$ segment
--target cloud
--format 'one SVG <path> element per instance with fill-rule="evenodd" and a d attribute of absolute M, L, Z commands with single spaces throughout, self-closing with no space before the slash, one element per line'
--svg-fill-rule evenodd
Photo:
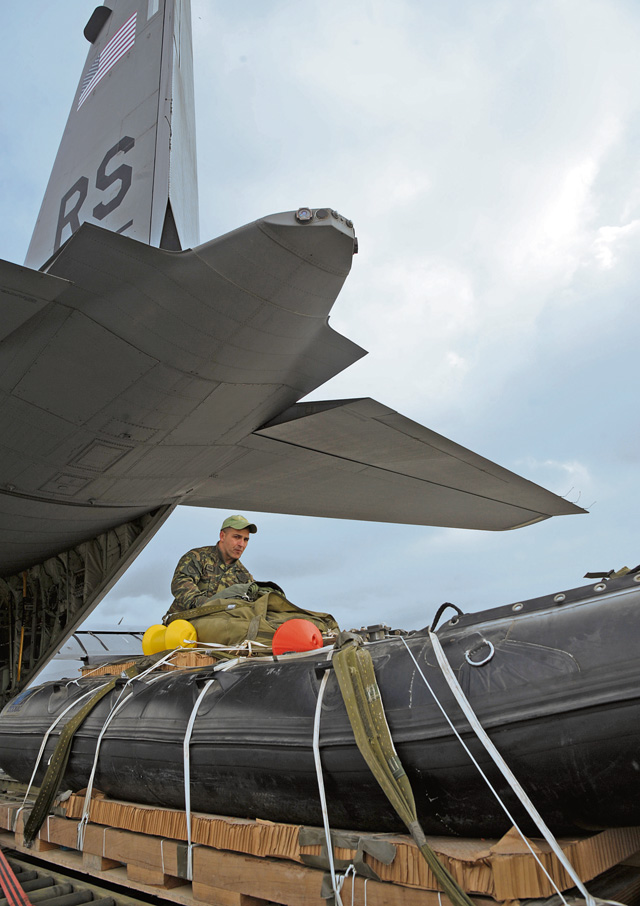
<path fill-rule="evenodd" d="M 586 465 L 578 460 L 564 461 L 558 461 L 551 459 L 538 460 L 532 456 L 516 462 L 516 468 L 525 470 L 539 483 L 563 497 L 580 506 L 585 506 L 585 496 L 589 495 L 593 488 L 593 480 Z"/>
<path fill-rule="evenodd" d="M 592 245 L 593 255 L 599 265 L 606 270 L 613 268 L 619 261 L 621 255 L 628 253 L 630 241 L 637 237 L 640 231 L 640 219 L 636 219 L 620 227 L 606 225 L 599 228 Z"/>

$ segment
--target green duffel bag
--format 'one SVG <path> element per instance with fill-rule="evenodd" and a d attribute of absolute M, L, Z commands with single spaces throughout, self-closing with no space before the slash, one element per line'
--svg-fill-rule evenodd
<path fill-rule="evenodd" d="M 309 620 L 324 633 L 340 631 L 336 621 L 330 614 L 306 610 L 295 605 L 282 594 L 269 588 L 261 588 L 255 585 L 233 585 L 199 607 L 170 614 L 165 620 L 170 623 L 177 619 L 187 619 L 196 629 L 199 642 L 231 646 L 240 645 L 246 640 L 260 642 L 269 646 L 276 630 L 286 621 L 295 618 Z"/>

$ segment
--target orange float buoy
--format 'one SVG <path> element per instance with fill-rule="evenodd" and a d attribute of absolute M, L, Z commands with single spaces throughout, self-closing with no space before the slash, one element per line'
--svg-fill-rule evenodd
<path fill-rule="evenodd" d="M 295 618 L 287 621 L 278 628 L 273 636 L 272 645 L 273 654 L 277 656 L 289 652 L 301 652 L 321 648 L 323 644 L 322 635 L 320 631 L 310 620 Z"/>

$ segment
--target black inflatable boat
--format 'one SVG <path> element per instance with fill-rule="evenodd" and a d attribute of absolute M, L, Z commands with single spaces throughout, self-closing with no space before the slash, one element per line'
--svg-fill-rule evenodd
<path fill-rule="evenodd" d="M 321 677 L 329 669 L 320 722 L 320 752 L 332 826 L 366 830 L 400 830 L 402 826 L 357 749 L 337 681 L 330 665 L 330 648 L 302 655 L 240 659 L 223 667 L 147 675 L 129 682 L 124 676 L 78 728 L 61 788 L 79 790 L 88 784 L 99 734 L 112 708 L 121 704 L 103 736 L 94 785 L 112 797 L 163 806 L 184 807 L 184 737 L 197 700 L 202 692 L 189 743 L 191 809 L 198 811 L 316 825 L 322 823 L 312 745 L 313 725 Z M 559 833 L 640 823 L 640 571 L 584 587 L 479 613 L 447 615 L 436 635 L 480 722 L 552 830 Z M 454 698 L 435 657 L 428 630 L 367 641 L 393 740 L 413 787 L 419 818 L 426 833 L 490 836 L 504 834 L 511 822 L 442 714 L 434 695 L 514 817 L 530 827 L 509 787 L 486 754 Z M 105 683 L 103 677 L 47 684 L 18 696 L 0 714 L 0 767 L 22 782 L 29 781 L 45 732 L 65 709 Z M 80 705 L 72 706 L 50 735 L 35 781 L 40 781 L 62 726 Z"/>

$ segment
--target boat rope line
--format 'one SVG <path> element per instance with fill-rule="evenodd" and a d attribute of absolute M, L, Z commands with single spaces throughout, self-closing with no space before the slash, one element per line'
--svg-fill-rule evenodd
<path fill-rule="evenodd" d="M 183 744 L 184 779 L 185 813 L 187 828 L 187 880 L 193 881 L 193 854 L 190 789 L 190 745 L 193 728 L 201 702 L 212 685 L 216 682 L 216 677 L 207 681 L 201 691 L 192 709 L 186 729 Z"/>
<path fill-rule="evenodd" d="M 464 714 L 475 733 L 548 843 L 560 863 L 584 898 L 587 906 L 594 906 L 599 903 L 616 903 L 616 901 L 599 900 L 589 893 L 552 833 L 489 737 L 479 721 L 457 680 L 435 632 L 429 629 L 429 636 L 442 673 Z M 420 675 L 441 712 L 458 740 L 467 753 L 501 807 L 521 837 L 534 858 L 566 906 L 567 901 L 513 817 L 466 744 L 462 739 L 446 711 L 438 699 L 405 639 L 401 638 Z"/>
<path fill-rule="evenodd" d="M 409 780 L 394 747 L 375 674 L 371 655 L 363 646 L 361 639 L 344 634 L 342 644 L 333 654 L 332 663 L 358 748 L 369 768 L 393 807 L 406 826 L 437 881 L 454 906 L 473 906 L 472 901 L 432 850 L 417 817 L 415 801 Z"/>
<path fill-rule="evenodd" d="M 193 649 L 188 643 L 189 639 L 184 639 L 185 646 L 191 650 L 201 650 L 205 652 L 231 652 L 248 651 L 251 658 L 254 648 L 259 649 L 263 649 L 267 653 L 271 653 L 272 650 L 270 646 L 258 641 L 246 639 L 241 643 L 235 646 L 223 645 L 219 643 L 211 642 L 200 642 L 201 649 Z"/>
<path fill-rule="evenodd" d="M 347 877 L 352 873 L 351 896 L 351 906 L 354 906 L 355 896 L 355 882 L 356 872 L 355 865 L 351 864 L 346 869 L 342 882 L 342 886 L 346 881 Z M 365 899 L 365 905 L 366 903 L 366 897 Z"/>

